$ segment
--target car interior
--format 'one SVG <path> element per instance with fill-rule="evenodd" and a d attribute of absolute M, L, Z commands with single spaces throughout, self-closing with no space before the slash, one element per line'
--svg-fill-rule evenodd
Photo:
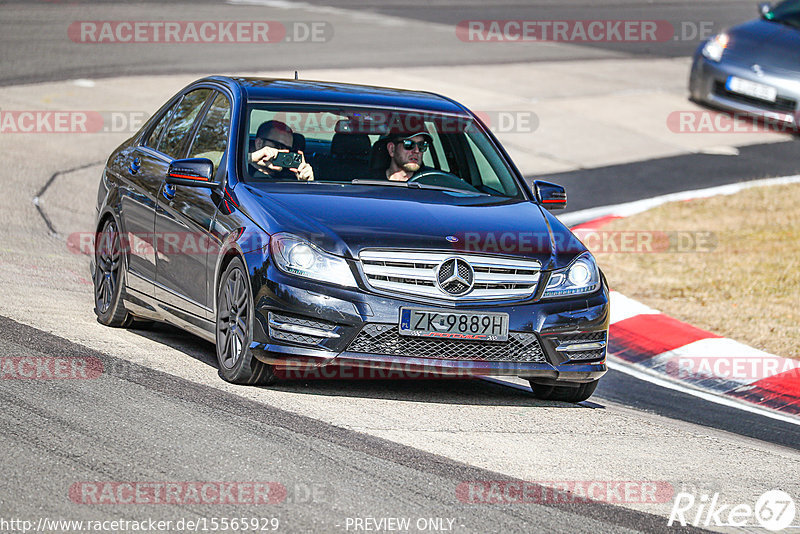
<path fill-rule="evenodd" d="M 271 110 L 255 107 L 250 110 L 248 129 L 249 137 L 249 151 L 255 150 L 255 133 L 260 125 L 269 120 L 281 120 L 294 130 L 292 151 L 303 151 L 306 161 L 314 168 L 315 182 L 350 182 L 354 180 L 375 180 L 390 162 L 385 139 L 386 119 L 373 126 L 364 120 L 364 115 L 350 111 L 301 111 Z M 497 158 L 496 151 L 477 146 L 476 142 L 488 142 L 484 136 L 469 135 L 471 121 L 465 121 L 456 129 L 449 131 L 439 131 L 448 126 L 429 118 L 417 124 L 431 135 L 429 149 L 423 153 L 422 161 L 426 176 L 419 178 L 419 183 L 472 193 L 480 193 L 496 196 L 518 196 L 519 192 L 504 163 Z M 249 179 L 256 181 L 269 179 L 262 176 L 247 175 Z M 506 172 L 498 172 L 498 167 Z"/>

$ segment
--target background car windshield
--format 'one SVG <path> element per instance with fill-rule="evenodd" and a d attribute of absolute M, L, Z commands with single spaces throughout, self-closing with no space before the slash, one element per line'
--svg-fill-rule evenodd
<path fill-rule="evenodd" d="M 788 24 L 800 28 L 800 1 L 794 0 L 789 0 L 778 5 L 765 15 L 765 19 Z"/>
<path fill-rule="evenodd" d="M 279 121 L 293 130 L 293 151 L 302 151 L 306 160 L 313 168 L 315 182 L 329 182 L 350 183 L 354 180 L 387 181 L 385 172 L 391 161 L 386 147 L 388 134 L 426 132 L 430 137 L 429 147 L 423 154 L 420 175 L 425 172 L 426 176 L 419 178 L 419 183 L 477 194 L 508 197 L 520 197 L 521 193 L 508 165 L 481 127 L 470 117 L 423 112 L 380 109 L 327 108 L 313 106 L 290 106 L 250 105 L 247 117 L 248 146 L 243 175 L 248 182 L 284 182 L 297 180 L 290 171 L 263 171 L 250 163 L 249 155 L 262 145 L 256 138 L 260 126 L 269 121 Z"/>

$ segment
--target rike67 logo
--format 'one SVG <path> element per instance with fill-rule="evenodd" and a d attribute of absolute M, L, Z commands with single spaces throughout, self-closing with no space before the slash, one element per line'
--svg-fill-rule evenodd
<path fill-rule="evenodd" d="M 796 514 L 795 502 L 789 494 L 780 490 L 770 490 L 761 495 L 753 506 L 747 503 L 730 504 L 722 501 L 718 492 L 711 495 L 704 493 L 697 497 L 694 493 L 682 492 L 676 494 L 668 522 L 668 527 L 677 524 L 684 526 L 691 525 L 697 527 L 760 527 L 773 532 L 781 531 L 793 525 Z"/>

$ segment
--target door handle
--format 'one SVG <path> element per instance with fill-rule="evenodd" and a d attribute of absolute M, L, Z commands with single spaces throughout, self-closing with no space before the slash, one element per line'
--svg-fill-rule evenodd
<path fill-rule="evenodd" d="M 141 158 L 137 157 L 130 163 L 129 171 L 133 174 L 137 174 L 140 169 L 141 165 L 140 164 L 140 159 Z"/>
<path fill-rule="evenodd" d="M 162 194 L 166 199 L 171 201 L 174 198 L 176 190 L 174 185 L 172 184 L 165 184 L 165 186 L 163 190 L 162 189 Z"/>

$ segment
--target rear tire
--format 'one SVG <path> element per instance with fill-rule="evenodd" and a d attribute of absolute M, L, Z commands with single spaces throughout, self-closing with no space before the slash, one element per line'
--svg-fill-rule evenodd
<path fill-rule="evenodd" d="M 220 376 L 228 382 L 246 385 L 265 385 L 275 382 L 274 368 L 256 359 L 250 349 L 252 338 L 254 319 L 254 308 L 248 275 L 241 260 L 235 257 L 230 263 L 223 274 L 217 292 L 216 337 L 216 350 Z"/>
<path fill-rule="evenodd" d="M 93 279 L 94 284 L 95 310 L 98 322 L 107 326 L 116 327 L 128 327 L 133 321 L 133 316 L 128 312 L 123 303 L 125 272 L 125 265 L 124 256 L 122 252 L 120 236 L 114 219 L 109 219 L 104 224 L 95 242 L 95 271 Z"/>
<path fill-rule="evenodd" d="M 593 380 L 595 381 L 584 383 L 577 383 L 573 386 L 545 385 L 537 384 L 533 381 L 529 381 L 534 396 L 539 399 L 577 403 L 587 400 L 594 392 L 600 380 Z"/>

